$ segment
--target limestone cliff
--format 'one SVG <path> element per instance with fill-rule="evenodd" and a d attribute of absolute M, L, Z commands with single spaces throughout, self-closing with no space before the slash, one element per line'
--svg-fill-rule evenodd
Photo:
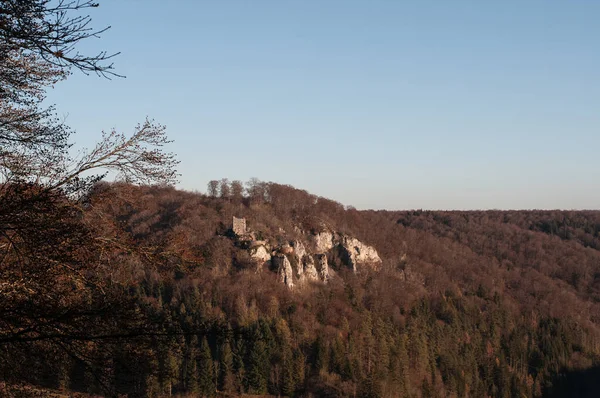
<path fill-rule="evenodd" d="M 326 254 L 318 254 L 316 255 L 317 261 L 317 268 L 319 275 L 320 279 L 324 282 L 326 282 L 329 280 L 330 276 L 327 258 Z"/>
<path fill-rule="evenodd" d="M 324 231 L 311 235 L 311 239 L 315 247 L 315 253 L 322 254 L 320 253 L 325 253 L 330 250 L 335 246 L 334 241 L 334 234 L 328 231 Z"/>
<path fill-rule="evenodd" d="M 381 260 L 375 248 L 362 242 L 355 237 L 325 229 L 318 232 L 305 232 L 296 226 L 294 230 L 295 239 L 286 241 L 285 232 L 280 230 L 280 234 L 264 240 L 257 240 L 253 237 L 263 233 L 255 233 L 246 226 L 245 221 L 237 219 L 237 225 L 243 224 L 245 228 L 244 241 L 237 235 L 238 247 L 248 250 L 250 256 L 257 265 L 257 271 L 261 270 L 263 265 L 270 262 L 272 269 L 277 273 L 278 279 L 290 289 L 297 285 L 304 286 L 308 283 L 326 283 L 331 279 L 333 272 L 330 268 L 328 256 L 334 259 L 333 267 L 349 267 L 355 272 L 359 272 L 361 267 L 370 267 L 375 269 L 381 264 Z"/>
<path fill-rule="evenodd" d="M 304 245 L 301 241 L 297 240 L 291 242 L 291 247 L 293 248 L 293 252 L 296 257 L 301 261 L 303 257 L 307 254 L 307 251 Z"/>
<path fill-rule="evenodd" d="M 285 284 L 288 288 L 293 289 L 294 285 L 293 278 L 293 272 L 291 264 L 288 259 L 284 254 L 276 254 L 272 259 L 273 267 L 277 270 L 278 278 L 280 282 Z"/>
<path fill-rule="evenodd" d="M 357 267 L 360 265 L 368 265 L 376 267 L 382 262 L 375 248 L 374 248 L 363 243 L 357 239 L 352 237 L 344 236 L 340 244 L 342 251 L 347 258 L 348 266 L 352 268 L 354 272 L 357 272 Z"/>
<path fill-rule="evenodd" d="M 337 249 L 344 259 L 345 265 L 353 269 L 354 272 L 357 272 L 360 265 L 367 265 L 372 267 L 376 267 L 382 262 L 375 248 L 365 244 L 353 237 L 343 234 L 326 231 L 310 234 L 310 239 L 315 249 L 316 254 L 328 253 L 333 249 Z"/>
<path fill-rule="evenodd" d="M 302 259 L 302 266 L 304 269 L 304 273 L 303 275 L 305 280 L 313 282 L 321 281 L 326 282 L 330 275 L 324 278 L 320 275 L 315 266 L 315 261 L 312 256 L 306 254 Z"/>

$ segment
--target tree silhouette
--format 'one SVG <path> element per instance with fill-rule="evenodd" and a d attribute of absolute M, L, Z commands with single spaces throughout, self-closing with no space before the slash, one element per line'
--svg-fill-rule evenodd
<path fill-rule="evenodd" d="M 100 35 L 104 30 L 95 31 L 90 28 L 90 16 L 81 16 L 80 11 L 97 6 L 92 2 L 32 0 L 0 2 L 0 315 L 0 345 L 4 351 L 0 366 L 5 379 L 22 377 L 30 380 L 37 376 L 27 368 L 33 363 L 40 366 L 58 355 L 66 355 L 87 368 L 101 386 L 109 384 L 102 356 L 110 351 L 110 344 L 106 343 L 104 354 L 97 351 L 96 342 L 106 342 L 158 333 L 158 329 L 144 319 L 145 315 L 136 308 L 126 285 L 109 276 L 108 270 L 119 264 L 110 260 L 121 244 L 114 240 L 101 238 L 94 226 L 86 222 L 82 216 L 86 197 L 97 182 L 110 170 L 119 173 L 122 179 L 129 182 L 171 184 L 177 180 L 175 155 L 162 151 L 168 141 L 163 127 L 149 120 L 141 123 L 130 137 L 115 131 L 104 133 L 94 147 L 73 157 L 69 152 L 72 130 L 56 117 L 53 108 L 42 108 L 46 88 L 68 76 L 71 69 L 107 77 L 116 75 L 109 60 L 115 55 L 104 52 L 93 55 L 82 54 L 77 49 L 79 42 Z M 28 357 L 26 362 L 17 360 L 23 356 Z"/>

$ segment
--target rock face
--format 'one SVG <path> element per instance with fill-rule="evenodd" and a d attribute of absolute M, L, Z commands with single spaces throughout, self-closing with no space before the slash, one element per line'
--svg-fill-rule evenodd
<path fill-rule="evenodd" d="M 347 262 L 349 267 L 352 267 L 353 271 L 357 272 L 358 265 L 366 265 L 377 266 L 382 262 L 375 248 L 364 244 L 355 238 L 344 236 L 340 245 L 343 253 L 346 257 Z"/>
<path fill-rule="evenodd" d="M 294 285 L 293 278 L 293 270 L 291 264 L 286 256 L 282 254 L 278 254 L 272 258 L 273 265 L 277 270 L 278 278 L 280 282 L 285 284 L 289 289 L 293 289 Z"/>
<path fill-rule="evenodd" d="M 329 269 L 326 254 L 318 254 L 316 255 L 317 261 L 317 266 L 316 268 L 319 275 L 319 277 L 323 282 L 327 282 L 328 281 L 330 276 L 329 273 Z"/>
<path fill-rule="evenodd" d="M 293 249 L 293 254 L 296 259 L 297 269 L 298 282 L 302 284 L 308 281 L 314 281 L 318 280 L 318 275 L 314 266 L 314 261 L 307 251 L 303 243 L 299 240 L 291 241 L 291 246 Z"/>
<path fill-rule="evenodd" d="M 298 258 L 299 262 L 300 262 L 307 253 L 306 249 L 304 245 L 301 241 L 297 240 L 296 240 L 292 242 L 291 241 L 291 246 L 293 249 L 294 255 Z"/>
<path fill-rule="evenodd" d="M 358 272 L 358 266 L 363 265 L 376 266 L 380 264 L 381 260 L 375 248 L 365 244 L 353 237 L 328 231 L 324 231 L 316 234 L 309 235 L 315 248 L 315 254 L 321 254 L 326 253 L 333 249 L 338 250 L 342 257 L 345 265 L 352 268 L 354 272 Z"/>
<path fill-rule="evenodd" d="M 335 246 L 334 241 L 334 234 L 328 231 L 323 231 L 311 236 L 315 247 L 315 253 L 319 254 L 327 252 Z"/>
<path fill-rule="evenodd" d="M 335 266 L 351 267 L 354 272 L 358 272 L 360 266 L 376 267 L 381 264 L 381 260 L 375 248 L 365 244 L 354 237 L 324 229 L 320 232 L 307 233 L 295 226 L 296 238 L 290 241 L 285 241 L 285 231 L 280 231 L 282 235 L 276 236 L 271 239 L 257 240 L 257 236 L 263 236 L 247 228 L 245 219 L 234 218 L 233 225 L 238 247 L 248 250 L 248 252 L 257 265 L 257 270 L 261 270 L 266 263 L 270 262 L 272 270 L 276 271 L 279 280 L 291 289 L 296 285 L 301 286 L 309 282 L 320 282 L 327 283 L 335 274 L 328 263 L 328 258 L 333 258 L 336 262 Z M 273 246 L 276 240 L 278 246 Z"/>
<path fill-rule="evenodd" d="M 309 255 L 304 255 L 301 262 L 303 270 L 303 276 L 306 281 L 319 281 L 320 279 L 313 257 Z"/>
<path fill-rule="evenodd" d="M 294 252 L 294 248 L 288 244 L 284 244 L 284 245 L 280 247 L 279 251 L 282 253 L 287 254 L 291 254 Z"/>

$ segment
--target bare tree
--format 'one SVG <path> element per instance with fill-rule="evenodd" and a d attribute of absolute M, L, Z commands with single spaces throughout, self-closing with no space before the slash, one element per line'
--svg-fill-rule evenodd
<path fill-rule="evenodd" d="M 108 28 L 93 30 L 89 25 L 91 20 L 89 16 L 80 14 L 85 10 L 99 6 L 92 1 L 38 0 L 5 0 L 0 3 L 0 157 L 15 152 L 22 156 L 25 149 L 30 156 L 48 155 L 68 148 L 69 144 L 70 129 L 62 124 L 56 116 L 53 108 L 43 108 L 41 104 L 45 96 L 46 88 L 67 77 L 72 69 L 88 73 L 93 72 L 104 77 L 117 76 L 110 61 L 117 53 L 109 54 L 105 52 L 89 55 L 80 53 L 77 49 L 77 44 L 83 40 L 97 37 Z"/>
<path fill-rule="evenodd" d="M 220 182 L 220 197 L 222 198 L 229 199 L 231 196 L 231 189 L 229 181 L 227 178 L 223 178 Z"/>
<path fill-rule="evenodd" d="M 91 20 L 90 16 L 80 14 L 87 9 L 98 7 L 98 3 L 88 0 L 5 0 L 0 3 L 0 36 L 2 44 L 2 54 L 7 54 L 11 51 L 17 51 L 24 55 L 35 54 L 47 63 L 60 69 L 74 67 L 85 73 L 92 72 L 106 77 L 117 76 L 110 60 L 118 54 L 104 51 L 94 54 L 84 54 L 77 51 L 77 46 L 82 40 L 98 37 L 110 27 L 97 30 L 90 27 Z M 2 81 L 11 81 L 6 77 L 2 75 Z"/>
<path fill-rule="evenodd" d="M 242 182 L 238 180 L 235 180 L 231 182 L 231 195 L 233 199 L 233 200 L 238 202 L 242 200 L 244 193 L 244 187 Z"/>
<path fill-rule="evenodd" d="M 174 184 L 177 178 L 175 155 L 163 149 L 169 143 L 163 126 L 148 120 L 137 126 L 131 137 L 113 130 L 103 134 L 95 146 L 74 156 L 70 154 L 72 130 L 56 117 L 54 109 L 41 106 L 47 88 L 68 76 L 73 69 L 106 77 L 117 76 L 110 61 L 115 54 L 103 52 L 90 55 L 79 53 L 76 45 L 83 40 L 99 36 L 105 29 L 97 31 L 90 28 L 90 17 L 80 13 L 98 5 L 92 1 L 44 0 L 0 0 L 0 351 L 0 375 L 3 379 L 28 377 L 27 362 L 19 359 L 60 351 L 85 362 L 92 340 L 127 338 L 148 333 L 149 324 L 139 321 L 144 317 L 129 304 L 126 285 L 109 278 L 110 268 L 120 265 L 110 254 L 119 252 L 118 242 L 97 235 L 96 226 L 86 223 L 79 198 L 84 197 L 89 190 L 110 171 L 115 171 L 125 181 L 144 184 Z"/>
<path fill-rule="evenodd" d="M 248 196 L 252 202 L 259 203 L 264 201 L 266 196 L 267 188 L 267 184 L 254 177 L 246 183 Z"/>
<path fill-rule="evenodd" d="M 213 198 L 218 196 L 219 186 L 219 181 L 215 180 L 210 180 L 207 187 L 207 192 L 210 197 L 214 197 Z"/>
<path fill-rule="evenodd" d="M 113 170 L 119 173 L 119 177 L 129 183 L 136 183 L 149 184 L 156 183 L 170 185 L 176 183 L 178 174 L 175 169 L 178 163 L 173 153 L 163 152 L 162 147 L 170 142 L 167 138 L 165 132 L 165 127 L 157 124 L 150 120 L 145 121 L 137 126 L 133 135 L 129 137 L 114 130 L 109 133 L 102 133 L 102 138 L 93 149 L 82 153 L 80 157 L 66 167 L 62 173 L 53 177 L 52 188 L 57 188 L 71 184 L 75 181 L 80 181 L 80 177 L 91 170 Z"/>

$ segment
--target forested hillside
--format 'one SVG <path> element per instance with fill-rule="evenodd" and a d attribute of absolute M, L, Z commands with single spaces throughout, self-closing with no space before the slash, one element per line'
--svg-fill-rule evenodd
<path fill-rule="evenodd" d="M 120 291 L 118 312 L 130 311 L 135 317 L 121 319 L 123 334 L 112 339 L 91 338 L 70 357 L 45 348 L 44 340 L 40 341 L 35 363 L 23 362 L 19 380 L 51 388 L 100 394 L 109 391 L 136 396 L 242 394 L 301 396 L 369 396 L 460 397 L 565 396 L 593 396 L 599 350 L 598 283 L 600 268 L 596 212 L 496 211 L 483 212 L 359 211 L 291 187 L 254 180 L 246 184 L 222 180 L 208 196 L 164 187 L 141 187 L 125 184 L 98 184 L 82 202 L 82 221 L 97 239 L 114 242 L 112 249 L 103 251 L 102 277 L 109 280 L 108 288 Z M 355 236 L 376 247 L 384 263 L 377 269 L 350 270 L 338 266 L 328 283 L 315 283 L 293 291 L 286 288 L 269 269 L 257 270 L 245 249 L 236 246 L 230 230 L 232 216 L 244 217 L 261 236 L 287 240 L 295 233 L 294 227 L 315 228 L 322 224 Z"/>
<path fill-rule="evenodd" d="M 107 28 L 94 29 L 87 12 L 99 6 L 95 1 L 0 0 L 0 396 L 160 397 L 177 396 L 400 397 L 594 397 L 600 389 L 600 211 L 361 211 L 286 185 L 258 181 L 211 180 L 206 194 L 177 190 L 179 165 L 163 126 L 148 118 L 127 134 L 115 129 L 103 132 L 92 146 L 73 154 L 73 130 L 46 100 L 46 92 L 75 72 L 113 78 L 121 77 L 111 64 L 116 52 L 87 53 L 78 43 L 99 37 Z M 109 173 L 117 182 L 103 182 Z"/>

